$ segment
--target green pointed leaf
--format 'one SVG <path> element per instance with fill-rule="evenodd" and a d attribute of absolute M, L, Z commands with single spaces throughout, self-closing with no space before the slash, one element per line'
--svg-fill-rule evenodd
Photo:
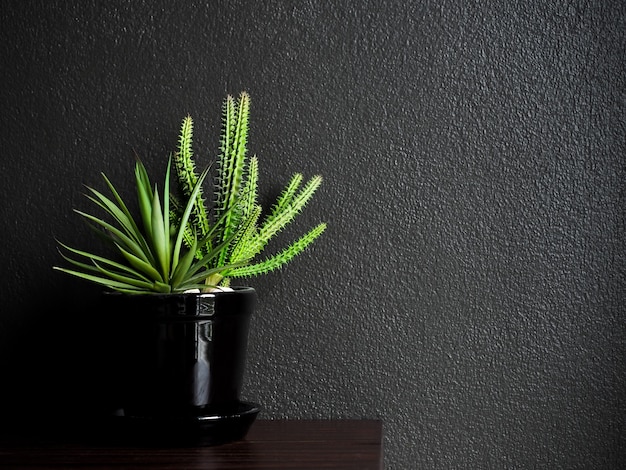
<path fill-rule="evenodd" d="M 120 289 L 127 288 L 137 290 L 135 287 L 123 282 L 119 282 L 106 277 L 92 275 L 85 273 L 64 268 L 58 267 L 52 268 L 77 277 L 82 279 L 114 289 Z"/>
<path fill-rule="evenodd" d="M 151 229 L 150 237 L 152 242 L 152 247 L 158 261 L 158 265 L 163 279 L 169 279 L 169 262 L 166 244 L 166 241 L 169 237 L 169 233 L 165 235 L 165 225 L 163 220 L 163 216 L 158 193 L 155 189 L 153 195 Z M 169 231 L 169 223 L 168 225 L 168 233 Z"/>
<path fill-rule="evenodd" d="M 191 247 L 180 260 L 173 273 L 171 283 L 173 287 L 176 287 L 184 281 L 184 280 L 189 274 L 190 267 L 194 259 L 197 248 L 197 241 L 195 240 Z"/>
<path fill-rule="evenodd" d="M 88 259 L 93 263 L 97 263 L 104 264 L 121 272 L 124 272 L 138 279 L 149 280 L 146 276 L 128 266 L 107 258 L 73 248 L 59 242 L 61 246 L 72 253 Z M 72 259 L 60 252 L 63 257 L 70 262 L 86 270 L 98 271 L 93 265 L 81 263 Z"/>
<path fill-rule="evenodd" d="M 191 212 L 196 201 L 196 195 L 200 190 L 202 183 L 206 177 L 208 173 L 208 168 L 201 175 L 189 199 L 184 212 L 181 218 L 179 229 L 177 234 L 173 252 L 173 256 L 179 259 L 181 247 L 184 235 L 184 229 L 188 222 Z"/>
<path fill-rule="evenodd" d="M 136 186 L 138 198 L 139 208 L 145 231 L 148 234 L 152 233 L 152 229 L 151 225 L 152 221 L 152 203 L 153 199 L 152 188 L 145 168 L 139 160 L 135 165 Z"/>
<path fill-rule="evenodd" d="M 118 244 L 124 246 L 127 250 L 131 252 L 136 256 L 147 262 L 149 262 L 150 257 L 145 252 L 142 246 L 129 237 L 124 233 L 109 223 L 103 220 L 91 215 L 75 209 L 75 212 L 99 226 L 112 233 L 114 236 L 113 240 Z"/>
<path fill-rule="evenodd" d="M 131 253 L 127 251 L 122 247 L 118 245 L 117 247 L 124 257 L 130 264 L 134 268 L 143 273 L 148 277 L 157 281 L 164 282 L 162 275 L 154 266 L 135 256 Z"/>

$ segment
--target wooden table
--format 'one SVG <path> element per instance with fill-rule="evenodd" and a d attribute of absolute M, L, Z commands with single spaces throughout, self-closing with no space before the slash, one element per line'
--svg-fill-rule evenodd
<path fill-rule="evenodd" d="M 0 468 L 23 469 L 152 469 L 156 470 L 233 469 L 249 470 L 258 469 L 343 469 L 366 470 L 383 468 L 382 431 L 382 422 L 375 420 L 256 420 L 244 440 L 212 447 L 199 447 L 159 448 L 101 445 L 57 440 L 52 436 L 45 439 L 24 440 L 0 443 Z"/>

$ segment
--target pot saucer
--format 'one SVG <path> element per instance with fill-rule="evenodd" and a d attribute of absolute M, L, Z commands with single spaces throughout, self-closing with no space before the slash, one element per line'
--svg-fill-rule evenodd
<path fill-rule="evenodd" d="M 194 416 L 177 417 L 173 416 L 136 416 L 124 414 L 123 410 L 119 410 L 107 421 L 106 434 L 117 442 L 129 445 L 168 446 L 205 446 L 218 445 L 238 440 L 243 439 L 260 411 L 260 406 L 255 403 L 239 401 L 236 405 L 221 409 L 216 408 Z"/>

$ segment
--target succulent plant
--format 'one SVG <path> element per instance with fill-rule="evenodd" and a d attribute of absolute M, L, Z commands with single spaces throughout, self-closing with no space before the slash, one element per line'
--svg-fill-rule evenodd
<path fill-rule="evenodd" d="M 219 256 L 211 256 L 207 265 L 213 272 L 206 280 L 206 286 L 228 286 L 231 279 L 265 274 L 282 266 L 299 254 L 324 232 L 327 224 L 319 223 L 280 251 L 262 259 L 257 259 L 272 238 L 290 223 L 302 211 L 322 182 L 321 176 L 315 175 L 303 185 L 303 174 L 295 173 L 265 217 L 261 218 L 263 210 L 258 201 L 258 160 L 255 156 L 247 158 L 247 145 L 249 124 L 250 96 L 243 91 L 237 100 L 229 95 L 223 102 L 221 143 L 215 178 L 214 201 L 207 201 L 202 190 L 195 191 L 197 183 L 203 176 L 198 175 L 192 147 L 193 131 L 193 119 L 189 116 L 184 118 L 181 127 L 178 152 L 173 156 L 181 192 L 186 200 L 196 199 L 185 232 L 185 240 L 190 249 L 196 249 L 196 259 L 203 259 L 218 249 Z M 197 238 L 201 239 L 202 243 L 194 243 Z M 178 205 L 179 213 L 182 205 Z"/>
<path fill-rule="evenodd" d="M 114 186 L 106 176 L 102 175 L 111 193 L 111 198 L 88 186 L 88 198 L 110 216 L 113 222 L 76 210 L 116 253 L 115 259 L 76 249 L 59 242 L 62 248 L 73 256 L 61 252 L 63 258 L 76 269 L 54 266 L 58 270 L 121 292 L 132 293 L 158 292 L 162 293 L 181 292 L 203 286 L 205 279 L 213 274 L 212 270 L 206 268 L 207 259 L 195 260 L 194 251 L 183 247 L 183 234 L 194 204 L 194 198 L 188 201 L 177 224 L 170 223 L 170 202 L 169 197 L 170 161 L 166 171 L 163 194 L 159 194 L 157 187 L 153 188 L 144 165 L 138 160 L 134 168 L 140 220 L 136 220 Z M 200 177 L 191 194 L 197 194 L 206 173 Z M 220 253 L 216 251 L 211 256 L 216 256 Z"/>
<path fill-rule="evenodd" d="M 317 239 L 326 228 L 326 223 L 320 223 L 280 251 L 261 260 L 255 260 L 271 239 L 298 215 L 321 184 L 321 176 L 315 176 L 302 186 L 303 175 L 295 173 L 269 212 L 261 221 L 262 209 L 258 202 L 258 161 L 255 156 L 247 160 L 247 142 L 250 100 L 247 93 L 242 93 L 237 101 L 229 95 L 223 104 L 223 124 L 220 153 L 218 158 L 213 201 L 207 201 L 203 194 L 203 185 L 210 172 L 210 166 L 199 174 L 194 161 L 192 147 L 193 122 L 190 116 L 184 118 L 180 133 L 178 150 L 168 162 L 162 192 L 152 186 L 143 163 L 138 160 L 135 165 L 135 184 L 138 198 L 139 220 L 134 217 L 110 180 L 102 174 L 112 198 L 88 186 L 87 198 L 108 215 L 106 219 L 75 210 L 113 249 L 115 256 L 107 257 L 80 250 L 59 242 L 61 255 L 73 268 L 55 266 L 54 269 L 106 287 L 112 290 L 131 294 L 183 292 L 194 289 L 207 290 L 228 286 L 231 279 L 265 274 L 287 263 Z M 174 165 L 178 181 L 178 194 L 170 193 L 170 174 Z"/>

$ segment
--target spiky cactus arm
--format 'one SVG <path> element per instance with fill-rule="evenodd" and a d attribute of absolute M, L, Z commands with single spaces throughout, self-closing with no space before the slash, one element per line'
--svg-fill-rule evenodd
<path fill-rule="evenodd" d="M 299 173 L 295 173 L 292 177 L 289 183 L 285 189 L 284 189 L 274 205 L 271 213 L 270 218 L 276 217 L 279 214 L 291 203 L 296 193 L 300 186 L 303 179 L 303 175 Z"/>
<path fill-rule="evenodd" d="M 198 176 L 194 162 L 192 145 L 193 139 L 193 121 L 190 115 L 183 119 L 180 132 L 178 151 L 174 157 L 175 166 L 180 190 L 185 198 L 189 198 L 198 181 Z M 201 187 L 196 199 L 193 213 L 190 222 L 185 239 L 189 247 L 194 236 L 204 237 L 208 232 L 210 228 L 208 213 L 203 195 Z M 206 251 L 211 251 L 209 246 Z"/>
<path fill-rule="evenodd" d="M 233 210 L 241 196 L 243 178 L 246 160 L 246 150 L 248 131 L 250 99 L 246 92 L 242 92 L 237 104 L 232 96 L 228 96 L 225 101 L 223 111 L 223 122 L 221 151 L 218 161 L 218 173 L 216 183 L 216 219 L 220 219 L 222 215 L 226 214 L 223 224 L 223 236 L 222 241 L 230 237 L 234 232 L 239 223 L 241 216 L 240 211 Z M 222 257 L 219 262 L 223 264 L 226 260 Z"/>
<path fill-rule="evenodd" d="M 322 177 L 318 175 L 312 177 L 298 194 L 295 194 L 302 176 L 296 173 L 287 187 L 283 192 L 272 212 L 260 228 L 256 237 L 248 243 L 244 258 L 251 259 L 261 252 L 270 240 L 294 219 L 303 209 L 322 183 Z"/>
<path fill-rule="evenodd" d="M 247 219 L 250 214 L 254 211 L 257 205 L 258 191 L 258 160 L 255 155 L 250 159 L 247 170 L 244 178 L 241 201 L 240 200 L 241 212 L 241 216 L 242 220 Z"/>
<path fill-rule="evenodd" d="M 251 254 L 250 253 L 249 247 L 254 241 L 258 235 L 258 229 L 257 224 L 261 214 L 262 209 L 260 205 L 257 205 L 253 211 L 249 215 L 244 224 L 242 224 L 241 231 L 233 244 L 233 247 L 229 257 L 229 262 L 232 263 L 247 262 L 257 253 Z"/>
<path fill-rule="evenodd" d="M 268 273 L 283 266 L 290 261 L 296 256 L 302 252 L 309 246 L 326 230 L 326 223 L 321 223 L 277 254 L 270 257 L 260 262 L 240 267 L 227 270 L 221 274 L 226 278 L 235 278 L 256 276 Z"/>

